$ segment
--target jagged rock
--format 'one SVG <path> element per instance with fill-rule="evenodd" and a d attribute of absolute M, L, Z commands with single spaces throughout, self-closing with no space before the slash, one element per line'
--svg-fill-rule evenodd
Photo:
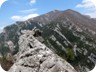
<path fill-rule="evenodd" d="M 14 43 L 11 41 L 7 41 L 6 44 L 6 46 L 7 44 L 11 52 L 13 52 L 15 47 Z"/>
<path fill-rule="evenodd" d="M 9 71 L 7 72 L 76 72 L 76 70 L 68 63 L 63 59 L 57 55 L 53 53 L 50 49 L 36 39 L 33 35 L 34 33 L 31 31 L 26 30 L 21 32 L 24 34 L 20 36 L 19 41 L 19 51 L 15 57 L 16 57 L 16 61 Z"/>

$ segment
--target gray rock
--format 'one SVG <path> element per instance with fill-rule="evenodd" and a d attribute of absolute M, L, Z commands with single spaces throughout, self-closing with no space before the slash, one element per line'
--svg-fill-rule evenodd
<path fill-rule="evenodd" d="M 33 34 L 32 31 L 22 31 L 23 35 L 20 36 L 19 41 L 19 51 L 15 57 L 16 57 L 16 61 L 13 66 L 12 66 L 8 72 L 76 72 L 76 71 L 70 64 L 60 57 L 52 52 L 50 49 L 36 39 L 32 34 Z"/>

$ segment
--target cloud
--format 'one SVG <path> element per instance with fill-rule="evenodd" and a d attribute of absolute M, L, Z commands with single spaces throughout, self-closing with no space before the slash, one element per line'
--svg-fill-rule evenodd
<path fill-rule="evenodd" d="M 87 12 L 84 14 L 90 15 L 92 17 L 96 18 L 96 14 L 95 16 L 96 12 L 96 0 L 82 0 L 82 3 L 81 4 L 77 4 L 76 7 L 77 8 L 82 8 Z"/>
<path fill-rule="evenodd" d="M 85 13 L 85 15 L 90 15 L 92 19 L 93 18 L 96 18 L 96 12 L 91 12 L 89 13 Z"/>
<path fill-rule="evenodd" d="M 0 8 L 4 2 L 8 0 L 0 0 Z"/>
<path fill-rule="evenodd" d="M 36 3 L 36 0 L 31 0 L 30 3 L 30 5 L 32 5 Z"/>
<path fill-rule="evenodd" d="M 30 14 L 26 16 L 12 16 L 11 19 L 15 21 L 24 21 L 28 19 L 33 18 L 37 16 L 39 16 L 39 14 Z"/>
<path fill-rule="evenodd" d="M 75 6 L 78 8 L 91 8 L 96 7 L 96 2 L 95 4 L 96 1 L 94 0 L 82 0 L 82 3 Z"/>
<path fill-rule="evenodd" d="M 18 12 L 26 13 L 30 13 L 31 11 L 31 13 L 37 10 L 38 9 L 31 9 L 27 10 L 22 10 Z"/>
<path fill-rule="evenodd" d="M 0 28 L 0 34 L 3 30 L 4 26 L 3 26 L 1 27 Z"/>

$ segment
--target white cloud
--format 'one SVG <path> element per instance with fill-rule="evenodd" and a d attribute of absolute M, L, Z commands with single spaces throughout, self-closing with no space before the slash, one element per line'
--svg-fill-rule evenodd
<path fill-rule="evenodd" d="M 93 18 L 96 18 L 96 12 L 91 12 L 89 13 L 85 13 L 85 15 L 90 15 L 92 19 Z"/>
<path fill-rule="evenodd" d="M 4 26 L 3 26 L 1 27 L 0 28 L 0 34 L 3 30 Z"/>
<path fill-rule="evenodd" d="M 36 3 L 36 0 L 31 0 L 30 2 L 30 6 L 31 5 Z"/>
<path fill-rule="evenodd" d="M 96 8 L 96 0 L 82 0 L 82 3 L 75 6 L 78 8 Z"/>
<path fill-rule="evenodd" d="M 4 2 L 8 0 L 0 0 L 0 8 Z"/>
<path fill-rule="evenodd" d="M 31 13 L 37 10 L 38 9 L 31 9 L 27 10 L 22 10 L 18 12 L 26 13 L 30 13 L 31 11 Z"/>
<path fill-rule="evenodd" d="M 96 0 L 82 0 L 82 3 L 81 4 L 77 4 L 76 7 L 77 8 L 85 8 L 83 9 L 87 12 L 84 14 L 90 15 L 92 17 L 96 18 Z"/>
<path fill-rule="evenodd" d="M 28 19 L 33 18 L 37 16 L 39 16 L 39 14 L 30 14 L 26 16 L 12 16 L 11 19 L 15 21 L 24 21 Z"/>

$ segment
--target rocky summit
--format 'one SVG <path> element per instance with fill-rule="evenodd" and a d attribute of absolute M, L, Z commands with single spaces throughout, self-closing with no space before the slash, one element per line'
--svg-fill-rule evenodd
<path fill-rule="evenodd" d="M 34 31 L 29 30 L 25 30 L 21 32 L 23 33 L 22 34 L 19 39 L 19 51 L 15 56 L 16 59 L 14 64 L 10 69 L 8 72 L 76 72 L 76 70 L 67 62 L 56 54 L 53 53 L 48 47 L 37 40 L 33 35 L 34 35 Z"/>

